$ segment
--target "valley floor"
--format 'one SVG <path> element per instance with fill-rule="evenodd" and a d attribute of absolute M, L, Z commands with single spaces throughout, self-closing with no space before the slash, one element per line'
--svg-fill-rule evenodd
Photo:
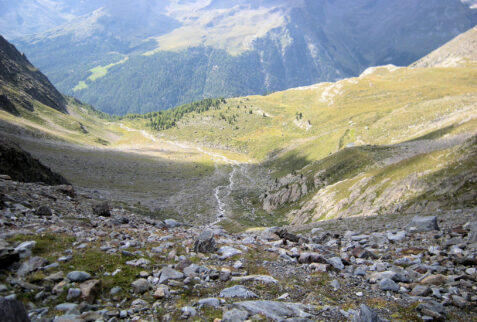
<path fill-rule="evenodd" d="M 107 147 L 102 147 L 77 144 L 49 138 L 39 137 L 37 133 L 0 121 L 0 133 L 14 141 L 44 164 L 62 175 L 80 191 L 89 192 L 97 198 L 108 200 L 123 206 L 134 205 L 140 213 L 154 216 L 159 219 L 174 218 L 192 224 L 208 222 L 217 223 L 236 212 L 241 215 L 245 209 L 253 212 L 253 206 L 247 205 L 233 206 L 234 202 L 231 192 L 248 186 L 254 195 L 259 193 L 255 190 L 264 185 L 258 181 L 267 179 L 262 175 L 257 175 L 258 170 L 244 161 L 236 161 L 226 154 L 202 148 L 194 144 L 177 142 L 154 136 L 145 131 L 134 130 L 121 124 L 126 131 L 140 136 L 144 140 Z"/>

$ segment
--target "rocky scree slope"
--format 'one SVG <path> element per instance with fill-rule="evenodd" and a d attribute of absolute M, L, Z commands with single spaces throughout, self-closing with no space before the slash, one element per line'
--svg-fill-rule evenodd
<path fill-rule="evenodd" d="M 229 321 L 261 320 L 282 321 L 290 319 L 300 320 L 369 321 L 369 315 L 375 320 L 457 320 L 468 321 L 476 318 L 477 236 L 476 209 L 436 213 L 432 216 L 378 217 L 357 220 L 349 219 L 320 223 L 319 227 L 299 233 L 276 228 L 231 235 L 219 227 L 190 227 L 173 220 L 160 221 L 143 216 L 83 193 L 79 193 L 71 186 L 51 186 L 16 182 L 2 175 L 0 182 L 1 201 L 0 206 L 0 310 L 10 306 L 20 307 L 15 301 L 23 302 L 31 321 L 155 320 L 170 321 L 179 319 Z"/>
<path fill-rule="evenodd" d="M 22 54 L 12 45 L 1 36 L 0 37 L 0 108 L 12 113 L 17 114 L 18 112 L 14 105 L 18 105 L 29 110 L 34 110 L 30 100 L 36 100 L 61 112 L 66 112 L 66 100 L 56 89 L 43 74 L 30 64 L 26 57 Z"/>

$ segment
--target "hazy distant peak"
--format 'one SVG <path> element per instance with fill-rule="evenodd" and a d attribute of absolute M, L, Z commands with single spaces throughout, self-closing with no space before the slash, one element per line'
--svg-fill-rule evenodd
<path fill-rule="evenodd" d="M 173 0 L 166 9 L 167 15 L 183 24 L 170 33 L 157 37 L 158 48 L 148 54 L 161 50 L 180 50 L 190 47 L 203 45 L 226 50 L 231 54 L 238 54 L 252 48 L 255 40 L 264 36 L 273 29 L 285 25 L 286 21 L 286 15 L 290 9 L 301 4 L 300 0 L 292 5 L 287 1 L 259 1 L 255 2 L 245 1 L 219 1 L 207 0 L 187 1 Z"/>

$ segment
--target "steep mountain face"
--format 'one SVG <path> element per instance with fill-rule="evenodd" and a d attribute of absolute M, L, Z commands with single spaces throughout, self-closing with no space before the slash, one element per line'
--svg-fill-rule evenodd
<path fill-rule="evenodd" d="M 440 1 L 380 1 L 362 0 L 350 2 L 345 0 L 295 1 L 276 0 L 250 1 L 137 1 L 96 1 L 84 1 L 84 5 L 67 1 L 54 11 L 58 15 L 68 16 L 68 23 L 29 37 L 15 38 L 14 42 L 44 71 L 61 91 L 75 96 L 107 112 L 120 114 L 158 110 L 207 97 L 234 96 L 269 92 L 357 75 L 370 66 L 392 63 L 396 65 L 408 65 L 477 23 L 477 11 L 469 8 L 470 4 L 456 0 Z"/>
<path fill-rule="evenodd" d="M 12 45 L 1 36 L 0 37 L 0 107 L 12 113 L 16 113 L 15 104 L 31 110 L 33 107 L 30 100 L 33 99 L 62 112 L 66 112 L 66 102 L 64 98 L 49 81 L 48 78 L 39 71 Z"/>
<path fill-rule="evenodd" d="M 36 159 L 32 157 L 29 153 L 25 151 L 19 146 L 13 142 L 3 137 L 0 140 L 0 174 L 9 175 L 13 180 L 23 182 L 41 182 L 52 185 L 67 184 L 69 183 L 60 175 L 51 171 L 51 170 Z"/>

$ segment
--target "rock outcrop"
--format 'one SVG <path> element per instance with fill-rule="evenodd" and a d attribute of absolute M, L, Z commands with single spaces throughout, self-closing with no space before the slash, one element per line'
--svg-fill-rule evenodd
<path fill-rule="evenodd" d="M 14 105 L 12 101 L 29 110 L 34 109 L 29 99 L 36 100 L 44 104 L 61 112 L 66 112 L 66 101 L 62 94 L 53 86 L 45 75 L 44 75 L 31 64 L 24 55 L 19 52 L 16 48 L 1 36 L 0 37 L 0 103 L 11 102 L 6 104 L 1 104 L 0 107 L 8 112 L 17 113 Z M 13 94 L 12 90 L 17 93 Z"/>
<path fill-rule="evenodd" d="M 5 138 L 0 138 L 0 174 L 5 174 L 10 176 L 14 180 L 24 182 L 41 182 L 52 185 L 68 184 L 67 180 L 60 175 L 55 173 L 31 156 L 31 154 L 25 151 L 17 144 Z"/>

